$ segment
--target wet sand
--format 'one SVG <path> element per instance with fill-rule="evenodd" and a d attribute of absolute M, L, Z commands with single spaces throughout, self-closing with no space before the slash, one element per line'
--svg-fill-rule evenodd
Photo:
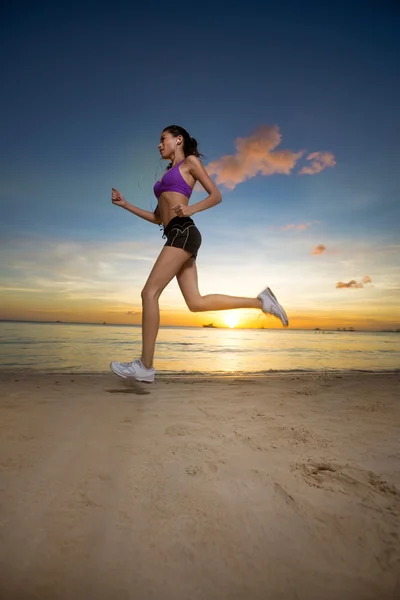
<path fill-rule="evenodd" d="M 221 600 L 393 600 L 400 597 L 400 374 L 276 374 L 260 378 L 216 378 L 160 377 L 153 386 L 124 381 L 112 375 L 1 374 L 0 379 L 0 597 L 6 599 L 75 600 L 182 599 Z"/>

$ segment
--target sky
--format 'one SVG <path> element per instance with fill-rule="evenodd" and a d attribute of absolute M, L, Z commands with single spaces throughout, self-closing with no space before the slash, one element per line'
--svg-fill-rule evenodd
<path fill-rule="evenodd" d="M 141 324 L 141 290 L 165 241 L 159 228 L 110 203 L 112 186 L 118 189 L 131 204 L 153 211 L 157 203 L 152 187 L 167 165 L 156 150 L 163 127 L 177 123 L 198 140 L 204 166 L 223 194 L 220 205 L 193 215 L 203 240 L 197 259 L 200 294 L 218 293 L 254 297 L 269 284 L 286 311 L 292 328 L 320 329 L 351 327 L 368 330 L 391 329 L 400 327 L 400 204 L 399 199 L 400 13 L 393 1 L 316 3 L 288 1 L 284 3 L 268 2 L 179 4 L 154 1 L 143 6 L 125 2 L 9 3 L 1 17 L 0 36 L 3 91 L 0 100 L 1 145 L 0 178 L 0 319 Z M 280 323 L 255 309 L 191 314 L 174 279 L 160 297 L 161 325 L 235 324 L 240 327 L 281 327 Z M 191 205 L 208 196 L 198 183 L 191 197 Z"/>

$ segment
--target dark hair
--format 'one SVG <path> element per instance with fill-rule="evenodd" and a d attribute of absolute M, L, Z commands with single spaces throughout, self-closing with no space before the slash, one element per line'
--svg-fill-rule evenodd
<path fill-rule="evenodd" d="M 205 156 L 199 152 L 198 148 L 198 144 L 195 138 L 191 137 L 187 131 L 183 128 L 177 125 L 171 125 L 164 128 L 162 132 L 170 132 L 175 138 L 180 134 L 183 138 L 183 149 L 185 157 L 192 155 L 199 157 Z M 172 162 L 167 166 L 166 170 L 169 170 L 172 166 Z"/>

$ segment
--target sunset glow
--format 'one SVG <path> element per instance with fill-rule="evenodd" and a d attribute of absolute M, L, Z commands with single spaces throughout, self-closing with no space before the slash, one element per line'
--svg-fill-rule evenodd
<path fill-rule="evenodd" d="M 233 328 L 237 326 L 239 322 L 239 318 L 238 315 L 233 312 L 231 312 L 226 315 L 224 319 L 226 325 L 230 327 L 231 328 Z"/>
<path fill-rule="evenodd" d="M 203 296 L 226 295 L 249 299 L 250 308 L 258 294 L 269 285 L 289 316 L 289 329 L 321 329 L 390 330 L 400 328 L 399 207 L 395 191 L 398 178 L 398 142 L 393 125 L 397 119 L 399 41 L 386 3 L 364 3 L 361 22 L 357 11 L 326 4 L 308 16 L 300 3 L 294 3 L 298 15 L 281 3 L 263 3 L 245 20 L 239 12 L 229 11 L 229 26 L 209 28 L 207 12 L 195 10 L 190 32 L 190 49 L 179 57 L 179 76 L 185 83 L 178 88 L 165 67 L 165 32 L 185 30 L 187 13 L 180 10 L 172 21 L 153 18 L 153 6 L 130 4 L 120 13 L 100 2 L 94 19 L 88 6 L 67 17 L 61 2 L 42 12 L 34 4 L 21 12 L 10 2 L 3 20 L 3 46 L 10 50 L 2 71 L 10 86 L 0 99 L 4 124 L 2 135 L 5 152 L 2 158 L 0 240 L 0 320 L 52 321 L 142 325 L 142 291 L 166 241 L 152 216 L 158 201 L 152 186 L 165 174 L 171 157 L 161 156 L 158 147 L 162 130 L 175 123 L 197 142 L 202 164 L 223 198 L 219 204 L 207 201 L 209 193 L 197 180 L 188 206 L 203 241 L 196 259 L 199 293 Z M 230 309 L 235 303 L 223 303 L 224 309 L 207 302 L 208 312 L 191 311 L 175 277 L 160 283 L 160 326 L 193 326 L 214 323 L 214 327 L 281 329 L 283 324 L 253 308 Z M 111 203 L 112 186 L 118 190 L 145 218 Z M 111 26 L 118 34 L 118 42 L 104 50 L 104 33 Z M 188 141 L 181 156 L 185 160 L 193 150 Z M 176 215 L 172 209 L 164 225 Z M 145 23 L 152 23 L 150 37 Z M 201 43 L 207 29 L 207 44 Z"/>

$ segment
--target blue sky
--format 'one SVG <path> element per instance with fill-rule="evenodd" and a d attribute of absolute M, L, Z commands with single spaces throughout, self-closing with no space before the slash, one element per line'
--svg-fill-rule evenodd
<path fill-rule="evenodd" d="M 390 2 L 350 4 L 292 3 L 247 3 L 234 9 L 209 3 L 178 6 L 156 2 L 135 9 L 124 3 L 49 4 L 9 7 L 2 20 L 0 40 L 5 92 L 1 98 L 1 225 L 0 317 L 140 323 L 140 291 L 163 244 L 158 228 L 111 204 L 111 186 L 120 190 L 130 202 L 148 210 L 156 206 L 152 188 L 166 166 L 156 151 L 160 133 L 166 125 L 179 124 L 198 140 L 203 159 L 222 191 L 223 203 L 194 217 L 204 239 L 198 258 L 200 292 L 254 296 L 269 283 L 298 327 L 357 325 L 361 328 L 399 327 L 399 241 L 398 152 L 400 89 L 398 75 L 399 13 Z M 174 281 L 161 296 L 162 323 L 201 324 L 224 315 L 189 314 Z M 313 162 L 307 159 L 311 153 L 330 157 L 315 174 L 299 174 Z M 300 152 L 286 175 L 276 172 L 274 158 L 282 151 L 284 165 Z M 255 311 L 240 311 L 242 325 L 256 322 Z M 235 183 L 227 188 L 226 160 L 234 161 L 229 173 Z M 202 190 L 194 192 L 191 202 L 201 201 L 207 194 Z M 262 174 L 264 165 L 272 165 L 270 174 Z"/>

